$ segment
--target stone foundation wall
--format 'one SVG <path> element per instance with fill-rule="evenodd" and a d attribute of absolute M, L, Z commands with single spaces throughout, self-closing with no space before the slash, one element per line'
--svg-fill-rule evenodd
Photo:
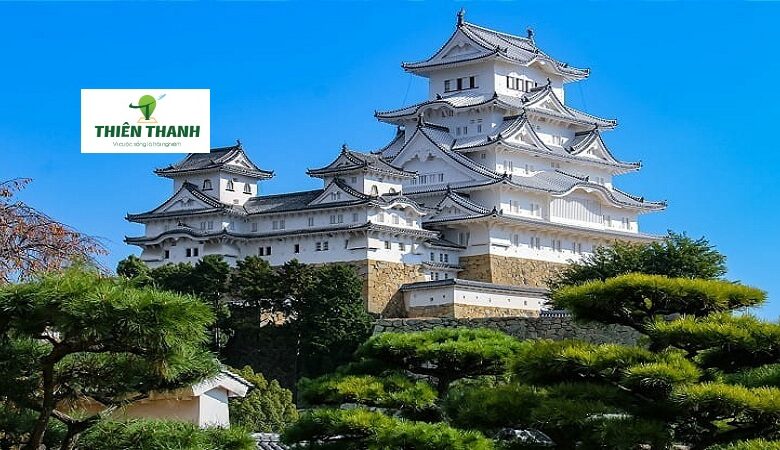
<path fill-rule="evenodd" d="M 536 317 L 540 314 L 538 311 L 482 306 L 455 304 L 454 307 L 454 318 L 489 318 L 512 317 Z"/>
<path fill-rule="evenodd" d="M 447 305 L 426 306 L 409 308 L 406 312 L 406 317 L 413 318 L 432 318 L 436 317 L 438 318 L 442 317 L 453 318 L 455 317 L 455 312 L 452 304 Z"/>
<path fill-rule="evenodd" d="M 420 265 L 413 265 L 370 260 L 366 262 L 364 293 L 367 300 L 367 309 L 369 313 L 380 314 L 384 317 L 406 317 L 406 313 L 402 293 L 398 290 L 402 284 L 426 280 Z"/>
<path fill-rule="evenodd" d="M 546 280 L 558 270 L 566 266 L 566 264 L 486 254 L 471 256 L 461 257 L 459 261 L 464 270 L 457 277 L 464 279 L 508 285 L 546 287 Z"/>
<path fill-rule="evenodd" d="M 407 332 L 424 331 L 440 327 L 462 327 L 477 328 L 482 327 L 500 330 L 520 339 L 576 339 L 594 343 L 613 343 L 630 345 L 635 344 L 640 336 L 638 332 L 627 327 L 597 324 L 587 324 L 575 323 L 569 315 L 561 314 L 549 316 L 544 314 L 540 317 L 471 318 L 381 319 L 375 322 L 374 334 L 386 332 Z"/>

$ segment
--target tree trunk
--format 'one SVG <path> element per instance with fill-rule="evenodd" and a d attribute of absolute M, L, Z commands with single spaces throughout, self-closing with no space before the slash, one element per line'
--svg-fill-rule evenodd
<path fill-rule="evenodd" d="M 42 406 L 39 415 L 31 432 L 28 443 L 24 446 L 24 450 L 38 450 L 42 443 L 45 432 L 52 414 L 56 406 L 56 400 L 54 396 L 54 364 L 50 362 L 44 362 L 42 366 L 43 384 L 42 382 L 43 398 Z"/>

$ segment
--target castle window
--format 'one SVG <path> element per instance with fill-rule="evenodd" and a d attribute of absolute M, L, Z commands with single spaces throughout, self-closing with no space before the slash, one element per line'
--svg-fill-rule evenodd
<path fill-rule="evenodd" d="M 562 251 L 561 246 L 561 241 L 556 239 L 552 239 L 551 242 L 551 248 L 553 251 L 560 252 Z"/>
<path fill-rule="evenodd" d="M 242 191 L 246 194 L 252 194 L 251 184 L 247 183 L 244 186 L 244 191 Z"/>
<path fill-rule="evenodd" d="M 312 217 L 308 217 L 308 226 L 310 227 L 314 226 L 314 218 Z"/>
<path fill-rule="evenodd" d="M 439 262 L 444 262 L 444 256 L 441 252 L 439 255 Z"/>
<path fill-rule="evenodd" d="M 358 222 L 359 218 L 359 214 L 357 213 L 353 213 L 352 216 L 352 222 Z"/>
<path fill-rule="evenodd" d="M 399 241 L 398 246 L 399 250 L 402 251 L 406 251 L 406 247 L 404 243 L 400 242 Z"/>
<path fill-rule="evenodd" d="M 470 233 L 468 232 L 460 232 L 458 237 L 459 239 L 459 244 L 463 246 L 468 246 L 470 238 Z"/>
<path fill-rule="evenodd" d="M 208 230 L 212 230 L 213 228 L 213 221 L 208 221 L 207 224 L 207 228 Z"/>
<path fill-rule="evenodd" d="M 165 259 L 169 259 L 170 257 L 170 251 L 168 250 L 164 250 L 163 257 Z"/>
<path fill-rule="evenodd" d="M 253 222 L 251 225 L 251 231 L 253 232 L 257 232 L 258 230 L 258 226 L 257 222 Z"/>
<path fill-rule="evenodd" d="M 434 252 L 430 252 L 430 261 L 435 261 L 435 256 Z"/>
<path fill-rule="evenodd" d="M 357 182 L 357 178 L 353 176 L 352 178 L 351 176 L 351 182 L 352 184 L 356 184 Z"/>
<path fill-rule="evenodd" d="M 537 236 L 532 236 L 530 239 L 530 247 L 537 250 L 541 249 L 540 238 Z"/>
<path fill-rule="evenodd" d="M 294 253 L 296 254 L 300 253 L 300 244 L 295 244 L 294 247 Z"/>
<path fill-rule="evenodd" d="M 530 205 L 530 212 L 532 216 L 536 216 L 537 217 L 541 216 L 541 206 L 537 203 L 531 202 Z"/>
<path fill-rule="evenodd" d="M 322 243 L 322 247 L 323 251 L 327 251 L 329 246 L 329 245 L 328 241 L 323 241 Z"/>
<path fill-rule="evenodd" d="M 389 241 L 385 241 L 384 243 L 386 251 L 387 250 L 391 250 L 392 246 L 391 248 L 391 242 Z"/>
<path fill-rule="evenodd" d="M 399 223 L 399 217 L 397 215 L 393 215 L 393 219 L 392 220 L 393 224 L 398 225 Z"/>
<path fill-rule="evenodd" d="M 389 190 L 389 194 L 395 194 L 398 192 L 393 188 L 391 187 Z"/>
<path fill-rule="evenodd" d="M 372 185 L 370 191 L 372 196 L 378 196 L 378 188 L 376 185 Z"/>
<path fill-rule="evenodd" d="M 212 190 L 212 181 L 207 179 L 203 181 L 203 190 Z"/>
<path fill-rule="evenodd" d="M 266 248 L 266 255 L 269 256 L 271 255 L 272 251 L 271 252 L 271 247 L 269 246 L 267 247 Z"/>
<path fill-rule="evenodd" d="M 232 180 L 229 180 L 227 181 L 226 190 L 230 191 L 234 191 L 234 184 Z"/>
<path fill-rule="evenodd" d="M 445 92 L 449 92 L 453 89 L 451 89 L 452 80 L 445 80 L 444 83 L 444 90 Z"/>
<path fill-rule="evenodd" d="M 444 261 L 445 263 L 449 263 L 449 256 L 448 254 L 444 254 Z"/>

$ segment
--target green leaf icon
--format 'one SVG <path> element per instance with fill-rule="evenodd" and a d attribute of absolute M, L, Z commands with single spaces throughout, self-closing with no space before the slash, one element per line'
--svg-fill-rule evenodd
<path fill-rule="evenodd" d="M 140 109 L 145 119 L 149 120 L 156 106 L 156 101 L 154 97 L 150 95 L 144 95 L 138 100 L 138 105 L 134 105 L 130 104 L 129 107 L 132 108 Z"/>

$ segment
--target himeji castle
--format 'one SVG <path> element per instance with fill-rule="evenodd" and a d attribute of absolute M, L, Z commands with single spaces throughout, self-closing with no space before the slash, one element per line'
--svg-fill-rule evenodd
<path fill-rule="evenodd" d="M 142 248 L 141 258 L 150 266 L 195 261 L 206 255 L 219 254 L 230 263 L 255 254 L 278 266 L 292 259 L 311 264 L 351 263 L 364 278 L 364 293 L 368 311 L 390 317 L 470 317 L 536 315 L 544 306 L 544 281 L 553 270 L 616 240 L 641 242 L 656 239 L 639 231 L 638 216 L 665 208 L 666 204 L 625 192 L 614 185 L 614 176 L 640 170 L 640 163 L 617 160 L 601 136 L 618 125 L 615 120 L 598 117 L 566 105 L 566 85 L 589 77 L 589 70 L 573 67 L 546 54 L 537 45 L 532 31 L 519 37 L 466 22 L 462 11 L 450 38 L 428 59 L 401 64 L 404 70 L 429 80 L 428 98 L 417 104 L 375 113 L 377 119 L 397 128 L 392 141 L 376 151 L 360 151 L 344 146 L 328 166 L 307 170 L 308 175 L 322 180 L 322 189 L 273 195 L 259 195 L 259 185 L 274 175 L 253 162 L 240 142 L 232 146 L 212 149 L 209 154 L 193 154 L 154 173 L 173 180 L 173 196 L 151 211 L 128 215 L 127 220 L 145 225 L 144 236 L 126 238 L 126 242 Z"/>

